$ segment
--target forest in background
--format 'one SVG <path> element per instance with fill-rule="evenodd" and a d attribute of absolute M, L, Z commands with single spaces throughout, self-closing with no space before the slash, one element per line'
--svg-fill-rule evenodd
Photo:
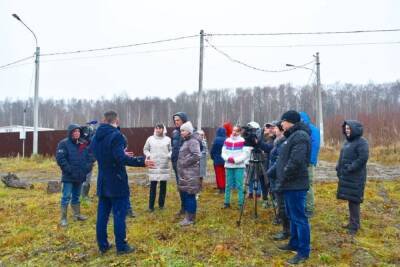
<path fill-rule="evenodd" d="M 400 80 L 392 83 L 384 83 L 380 84 L 372 83 L 365 85 L 343 84 L 338 83 L 324 86 L 322 93 L 325 139 L 328 144 L 336 145 L 342 139 L 340 127 L 344 119 L 357 119 L 365 125 L 365 135 L 372 145 L 390 146 L 399 142 L 400 112 Z M 132 99 L 126 95 L 121 95 L 108 99 L 89 100 L 85 99 L 40 99 L 40 111 L 39 126 L 48 128 L 65 129 L 71 122 L 82 123 L 92 120 L 101 118 L 104 111 L 111 109 L 116 110 L 120 115 L 121 127 L 150 127 L 160 122 L 172 126 L 172 114 L 179 111 L 185 111 L 193 122 L 197 123 L 197 93 L 190 94 L 182 92 L 174 99 L 169 98 L 163 99 L 156 97 L 136 98 Z M 276 87 L 270 86 L 246 88 L 204 90 L 202 127 L 219 127 L 224 121 L 229 121 L 243 125 L 253 120 L 262 124 L 269 121 L 279 119 L 282 113 L 290 109 L 307 112 L 314 121 L 316 110 L 316 101 L 315 88 L 311 86 L 296 87 L 289 84 L 285 84 Z M 0 102 L 0 126 L 23 124 L 23 111 L 26 107 L 26 125 L 33 126 L 33 118 L 32 113 L 33 99 L 25 100 L 5 99 Z"/>

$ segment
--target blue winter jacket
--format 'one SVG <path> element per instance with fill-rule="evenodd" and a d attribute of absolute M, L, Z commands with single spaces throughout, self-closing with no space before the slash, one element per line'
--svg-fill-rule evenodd
<path fill-rule="evenodd" d="M 126 141 L 119 129 L 116 128 L 108 124 L 101 124 L 98 128 L 94 137 L 91 143 L 90 148 L 93 152 L 98 162 L 97 194 L 100 197 L 125 197 L 129 196 L 129 191 L 128 178 L 125 165 L 131 166 L 144 167 L 144 157 L 130 157 L 125 154 L 124 150 L 126 146 Z"/>
<path fill-rule="evenodd" d="M 182 146 L 183 140 L 180 134 L 180 127 L 176 127 L 173 132 L 172 135 L 172 147 L 171 160 L 173 164 L 176 164 L 178 158 L 180 147 Z M 188 122 L 188 117 L 186 113 L 182 112 L 177 112 L 177 113 L 173 115 L 173 119 L 176 116 L 180 117 L 184 124 L 187 120 Z"/>
<path fill-rule="evenodd" d="M 224 165 L 225 161 L 223 159 L 221 155 L 222 151 L 222 148 L 226 139 L 226 129 L 221 127 L 222 128 L 218 128 L 216 132 L 216 136 L 213 142 L 210 154 L 212 161 L 213 159 L 214 165 Z"/>
<path fill-rule="evenodd" d="M 57 147 L 56 154 L 56 160 L 62 171 L 62 182 L 76 182 L 81 183 L 85 181 L 88 173 L 92 170 L 94 159 L 93 155 L 89 151 L 84 140 L 73 140 L 71 136 L 72 131 L 76 129 L 81 129 L 79 125 L 75 124 L 71 124 L 68 128 L 67 133 L 67 137 L 59 142 Z"/>
<path fill-rule="evenodd" d="M 310 164 L 316 166 L 318 161 L 318 157 L 320 148 L 320 130 L 313 124 L 312 124 L 310 119 L 307 113 L 305 112 L 300 112 L 301 119 L 311 130 L 311 147 Z"/>

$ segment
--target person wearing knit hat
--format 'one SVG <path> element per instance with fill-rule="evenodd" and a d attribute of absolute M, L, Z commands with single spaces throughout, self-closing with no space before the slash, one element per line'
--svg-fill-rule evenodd
<path fill-rule="evenodd" d="M 286 139 L 280 147 L 279 156 L 276 162 L 276 186 L 279 192 L 283 192 L 286 210 L 290 225 L 290 241 L 285 245 L 277 247 L 285 251 L 296 251 L 297 253 L 294 257 L 288 260 L 288 264 L 298 264 L 308 260 L 310 253 L 310 227 L 308 219 L 306 215 L 306 196 L 309 189 L 309 179 L 308 168 L 311 151 L 311 131 L 309 127 L 300 121 L 300 115 L 297 111 L 292 110 L 285 112 L 282 116 L 282 125 Z"/>
<path fill-rule="evenodd" d="M 289 110 L 282 115 L 281 120 L 284 121 L 294 124 L 301 121 L 301 117 L 299 113 L 297 111 L 293 110 Z"/>
<path fill-rule="evenodd" d="M 185 123 L 181 125 L 180 129 L 181 131 L 183 130 L 189 132 L 191 134 L 193 134 L 194 130 L 194 128 L 191 122 L 189 121 L 185 122 Z"/>
<path fill-rule="evenodd" d="M 196 212 L 197 208 L 196 194 L 200 192 L 201 188 L 200 161 L 201 156 L 200 141 L 196 138 L 199 135 L 193 134 L 194 129 L 191 122 L 189 121 L 180 126 L 181 135 L 184 140 L 179 151 L 177 164 L 178 180 L 178 186 L 179 190 L 182 194 L 184 211 L 186 216 L 179 224 L 181 226 L 189 226 L 195 223 Z"/>

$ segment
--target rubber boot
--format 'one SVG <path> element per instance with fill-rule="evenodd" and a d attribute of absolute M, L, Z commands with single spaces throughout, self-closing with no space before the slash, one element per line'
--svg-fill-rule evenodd
<path fill-rule="evenodd" d="M 193 225 L 195 222 L 195 214 L 190 213 L 186 213 L 186 215 L 184 219 L 178 224 L 183 227 Z"/>
<path fill-rule="evenodd" d="M 89 199 L 90 183 L 84 182 L 82 186 L 81 194 L 83 199 L 87 200 Z"/>
<path fill-rule="evenodd" d="M 61 218 L 60 223 L 61 227 L 66 227 L 68 225 L 67 218 L 67 212 L 68 206 L 61 206 Z"/>
<path fill-rule="evenodd" d="M 73 204 L 75 205 L 71 205 L 73 212 L 73 214 L 74 220 L 83 221 L 87 219 L 87 217 L 82 215 L 81 216 L 80 209 L 80 204 Z"/>

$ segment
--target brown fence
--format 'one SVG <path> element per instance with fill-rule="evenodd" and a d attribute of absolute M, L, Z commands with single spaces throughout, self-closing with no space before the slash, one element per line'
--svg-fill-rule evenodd
<path fill-rule="evenodd" d="M 154 128 L 150 127 L 145 127 L 143 128 L 123 128 L 122 133 L 128 138 L 128 150 L 134 152 L 135 155 L 143 155 L 143 147 L 147 138 L 153 134 Z M 54 156 L 58 142 L 66 137 L 67 131 L 63 130 L 59 130 L 55 131 L 47 131 L 39 132 L 38 153 L 41 155 Z M 0 133 L 0 138 L 1 142 L 0 149 L 0 157 L 11 157 L 19 155 L 22 155 L 23 140 L 19 139 L 19 132 L 15 133 Z M 30 156 L 32 153 L 32 143 L 33 133 L 27 131 L 25 143 L 25 156 Z M 215 128 L 206 128 L 204 129 L 208 141 L 209 147 L 215 135 Z M 170 136 L 174 128 L 168 128 L 168 136 Z"/>

